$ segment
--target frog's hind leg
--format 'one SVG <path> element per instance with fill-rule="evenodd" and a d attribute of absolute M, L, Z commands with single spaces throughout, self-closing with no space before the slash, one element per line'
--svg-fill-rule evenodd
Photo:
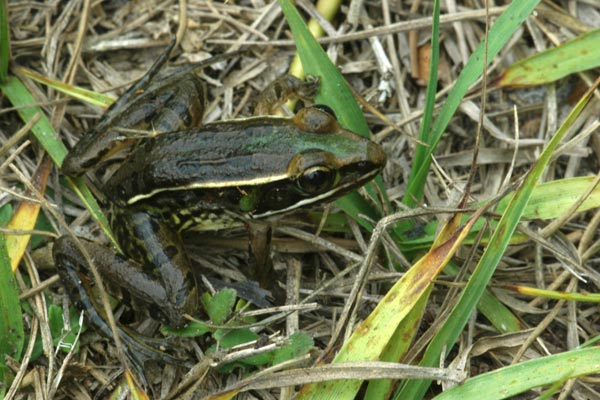
<path fill-rule="evenodd" d="M 113 209 L 110 216 L 113 231 L 122 247 L 122 251 L 142 267 L 138 272 L 143 283 L 149 290 L 141 290 L 140 283 L 126 282 L 125 272 L 114 270 L 108 271 L 115 274 L 115 278 L 131 286 L 133 296 L 154 305 L 154 317 L 175 327 L 182 327 L 185 323 L 184 314 L 190 314 L 198 310 L 198 292 L 195 279 L 179 233 L 173 229 L 167 221 L 163 221 L 161 215 L 154 215 L 143 210 L 139 211 L 134 209 Z"/>
<path fill-rule="evenodd" d="M 63 236 L 55 241 L 53 248 L 53 255 L 61 280 L 69 293 L 70 298 L 77 303 L 78 307 L 84 310 L 91 325 L 104 336 L 111 338 L 113 334 L 111 329 L 107 323 L 103 307 L 94 297 L 89 294 L 91 283 L 85 281 L 86 274 L 89 270 L 79 246 L 74 239 L 68 236 Z M 180 363 L 181 360 L 157 349 L 170 347 L 169 343 L 164 340 L 143 336 L 117 324 L 117 330 L 127 356 L 138 367 L 138 372 L 143 371 L 141 367 L 148 360 L 154 360 L 168 362 L 173 364 Z M 127 270 L 130 263 L 128 260 L 105 247 L 85 239 L 80 238 L 78 240 L 90 257 L 98 262 L 107 263 L 118 269 Z"/>

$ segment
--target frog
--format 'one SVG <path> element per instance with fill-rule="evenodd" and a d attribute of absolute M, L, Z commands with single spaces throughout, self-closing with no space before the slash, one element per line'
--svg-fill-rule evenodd
<path fill-rule="evenodd" d="M 78 177 L 96 169 L 124 149 L 129 151 L 112 176 L 101 185 L 102 204 L 119 247 L 118 251 L 89 241 L 82 242 L 104 279 L 122 287 L 135 301 L 147 305 L 152 317 L 173 327 L 183 327 L 188 322 L 184 315 L 193 315 L 198 310 L 200 290 L 182 238 L 190 231 L 215 232 L 238 226 L 269 225 L 283 215 L 332 201 L 364 185 L 380 173 L 386 162 L 386 155 L 380 145 L 341 126 L 330 107 L 322 105 L 305 106 L 292 116 L 258 115 L 202 124 L 206 92 L 204 83 L 193 71 L 201 65 L 186 66 L 165 78 L 157 79 L 158 73 L 167 62 L 173 48 L 172 43 L 145 75 L 120 97 L 106 112 L 97 125 L 84 135 L 64 159 L 60 172 L 71 177 Z M 82 253 L 72 237 L 64 235 L 55 242 L 53 252 L 60 276 L 72 295 L 87 311 L 96 327 L 110 337 L 110 330 L 81 283 L 86 267 Z M 270 86 L 267 95 L 261 95 L 257 107 L 259 114 L 274 109 L 293 94 L 302 98 L 313 96 L 318 87 L 318 80 L 303 81 L 286 76 Z M 135 345 L 128 332 L 120 331 L 120 335 Z"/>

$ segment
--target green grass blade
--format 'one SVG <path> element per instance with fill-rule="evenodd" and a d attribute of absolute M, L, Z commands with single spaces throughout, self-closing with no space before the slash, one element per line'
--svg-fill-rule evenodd
<path fill-rule="evenodd" d="M 363 114 L 345 80 L 319 44 L 312 35 L 297 10 L 289 0 L 280 0 L 280 4 L 290 27 L 306 74 L 321 77 L 319 92 L 315 98 L 315 102 L 325 104 L 333 109 L 341 125 L 356 132 L 365 137 L 369 137 L 369 128 Z"/>
<path fill-rule="evenodd" d="M 512 198 L 493 233 L 489 243 L 468 282 L 459 300 L 446 321 L 432 340 L 426 350 L 420 364 L 422 366 L 437 366 L 443 352 L 448 353 L 459 336 L 480 299 L 504 253 L 521 218 L 524 210 L 539 179 L 551 159 L 554 152 L 572 124 L 591 98 L 591 89 L 577 104 L 552 138 Z M 415 380 L 406 382 L 405 386 L 397 394 L 396 399 L 402 399 L 406 398 L 417 399 L 423 396 L 431 382 L 427 380 Z"/>
<path fill-rule="evenodd" d="M 439 24 L 440 12 L 439 1 L 434 1 L 432 30 L 431 49 L 431 58 L 430 73 L 426 93 L 425 104 L 419 134 L 419 140 L 421 143 L 417 144 L 413 161 L 409 182 L 413 181 L 414 175 L 419 171 L 417 167 L 427 163 L 430 156 L 430 149 L 435 146 L 439 139 L 434 136 L 431 128 L 435 103 L 435 96 L 438 83 L 439 55 Z M 410 207 L 415 207 L 418 201 L 422 196 L 422 188 L 418 191 L 419 185 L 408 186 L 402 202 Z M 407 221 L 406 227 L 409 225 Z M 410 191 L 415 190 L 415 192 Z"/>
<path fill-rule="evenodd" d="M 0 234 L 0 356 L 0 382 L 5 383 L 0 388 L 1 395 L 9 385 L 11 379 L 9 379 L 10 371 L 6 365 L 6 355 L 16 360 L 20 360 L 25 338 L 22 314 L 19 299 L 19 290 L 13 273 L 8 255 L 5 238 L 4 234 Z M 10 217 L 8 208 L 4 207 L 0 220 L 0 226 L 6 226 Z"/>
<path fill-rule="evenodd" d="M 444 103 L 433 125 L 428 147 L 424 150 L 419 163 L 414 163 L 412 169 L 403 202 L 405 204 L 414 206 L 421 200 L 431 161 L 431 157 L 447 126 L 470 86 L 481 76 L 483 69 L 484 43 L 480 43 L 461 72 L 453 88 Z M 539 0 L 521 0 L 512 2 L 490 29 L 489 34 L 488 57 L 488 64 L 496 56 L 504 45 L 523 22 L 539 2 Z"/>
<path fill-rule="evenodd" d="M 67 153 L 67 149 L 59 138 L 57 134 L 41 108 L 37 106 L 32 106 L 37 102 L 18 78 L 11 76 L 2 84 L 0 84 L 0 89 L 6 96 L 17 110 L 22 120 L 28 122 L 37 115 L 41 115 L 37 123 L 33 125 L 32 130 L 34 135 L 53 160 L 56 165 L 60 166 Z M 97 220 L 108 236 L 114 242 L 112 235 L 108 227 L 108 223 L 99 206 L 96 200 L 81 178 L 67 179 L 73 189 L 80 197 L 90 212 L 93 218 Z"/>
<path fill-rule="evenodd" d="M 568 211 L 580 198 L 586 194 L 595 180 L 595 176 L 581 176 L 583 177 L 568 178 L 542 183 L 536 186 L 526 207 L 523 211 L 523 218 L 546 220 L 557 218 Z M 399 246 L 403 253 L 429 248 L 434 240 L 438 225 L 438 221 L 433 221 L 422 227 L 423 235 L 413 240 L 405 236 Z M 583 212 L 600 206 L 600 185 L 596 185 L 593 189 L 578 207 L 576 212 Z M 514 193 L 510 193 L 500 201 L 496 208 L 495 213 L 500 215 L 506 209 Z M 511 243 L 518 243 L 522 242 L 524 235 L 515 234 Z M 472 235 L 477 233 L 483 226 L 483 220 L 473 228 Z M 488 241 L 488 237 L 484 236 L 484 241 Z M 463 220 L 466 221 L 467 215 Z"/>
<path fill-rule="evenodd" d="M 71 97 L 99 107 L 107 108 L 115 101 L 112 97 L 86 89 L 71 85 L 55 80 L 46 77 L 33 71 L 18 66 L 15 70 L 19 73 L 24 75 L 33 80 L 44 85 L 52 88 Z"/>
<path fill-rule="evenodd" d="M 292 31 L 304 70 L 309 75 L 317 76 L 321 78 L 320 88 L 319 92 L 315 98 L 315 102 L 328 105 L 335 113 L 341 125 L 366 137 L 369 137 L 369 127 L 362 112 L 344 78 L 333 64 L 323 49 L 310 32 L 298 11 L 289 0 L 280 0 L 279 2 Z"/>
<path fill-rule="evenodd" d="M 11 76 L 4 83 L 0 85 L 1 90 L 16 108 L 22 120 L 26 122 L 29 121 L 39 114 L 41 119 L 32 127 L 32 132 L 53 160 L 55 164 L 60 165 L 67 153 L 67 149 L 63 144 L 49 121 L 40 107 L 31 105 L 37 102 L 18 78 Z"/>
<path fill-rule="evenodd" d="M 10 56 L 10 40 L 8 26 L 8 6 L 6 0 L 1 0 L 0 3 L 0 83 L 5 82 L 8 75 L 8 68 Z"/>
<path fill-rule="evenodd" d="M 600 52 L 595 49 L 600 48 L 600 28 L 568 41 L 560 45 L 522 60 L 512 65 L 503 73 L 498 82 L 498 86 L 523 87 L 543 84 L 552 82 L 574 73 L 591 69 L 600 66 Z"/>
<path fill-rule="evenodd" d="M 463 383 L 448 390 L 435 397 L 435 400 L 477 400 L 481 399 L 494 400 L 513 398 L 519 394 L 531 389 L 549 385 L 556 382 L 600 372 L 600 347 L 585 349 L 580 349 L 530 360 L 514 365 L 502 368 L 468 379 Z"/>

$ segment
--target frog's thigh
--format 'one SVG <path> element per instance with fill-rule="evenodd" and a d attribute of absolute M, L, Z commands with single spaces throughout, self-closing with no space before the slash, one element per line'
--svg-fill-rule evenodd
<path fill-rule="evenodd" d="M 191 313 L 197 309 L 197 293 L 196 282 L 180 236 L 167 224 L 160 223 L 160 219 L 141 211 L 119 213 L 117 226 L 126 226 L 130 228 L 124 230 L 114 229 L 124 253 L 142 265 L 144 276 L 156 278 L 142 281 L 144 284 L 148 284 L 150 289 L 155 289 L 154 284 L 158 283 L 165 292 L 164 301 L 155 303 L 162 310 L 171 326 L 181 326 L 184 322 L 183 313 Z M 155 302 L 152 297 L 151 301 Z"/>
<path fill-rule="evenodd" d="M 103 278 L 117 286 L 126 289 L 129 296 L 147 303 L 164 304 L 167 299 L 166 292 L 163 286 L 152 276 L 143 271 L 141 267 L 106 247 L 79 237 L 79 242 L 85 249 Z M 55 242 L 53 250 L 54 258 L 57 262 L 59 275 L 68 286 L 68 290 L 81 302 L 81 290 L 80 278 L 73 273 L 88 274 L 89 268 L 85 262 L 85 259 L 79 248 L 73 239 L 67 236 L 62 236 Z"/>

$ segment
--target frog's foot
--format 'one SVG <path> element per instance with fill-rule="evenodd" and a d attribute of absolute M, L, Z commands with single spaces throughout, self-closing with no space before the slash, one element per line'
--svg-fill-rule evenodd
<path fill-rule="evenodd" d="M 254 115 L 272 115 L 276 113 L 279 107 L 286 103 L 289 99 L 298 98 L 304 101 L 312 101 L 318 91 L 320 82 L 318 78 L 310 77 L 305 81 L 299 79 L 291 75 L 284 75 L 274 81 L 265 88 L 260 94 L 255 107 Z"/>

